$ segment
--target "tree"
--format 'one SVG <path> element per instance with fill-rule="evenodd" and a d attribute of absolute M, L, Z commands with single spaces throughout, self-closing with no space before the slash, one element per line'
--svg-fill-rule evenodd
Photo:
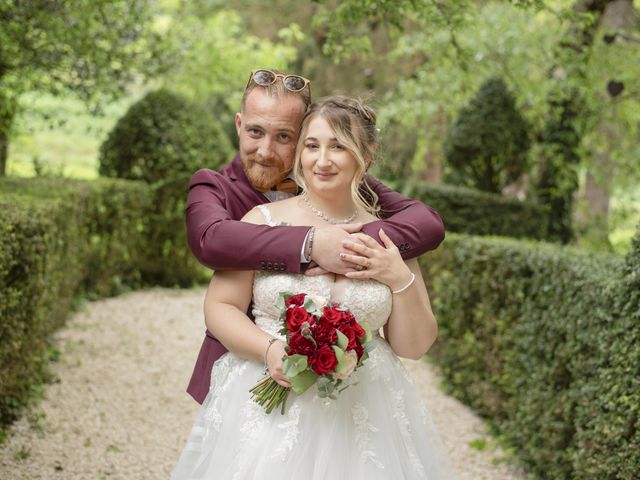
<path fill-rule="evenodd" d="M 477 189 L 500 194 L 505 187 L 516 180 L 527 171 L 528 162 L 527 153 L 530 145 L 528 124 L 516 107 L 515 100 L 504 81 L 497 76 L 485 81 L 469 104 L 461 110 L 448 135 L 444 144 L 444 150 L 447 163 L 458 183 L 464 183 Z"/>
<path fill-rule="evenodd" d="M 550 80 L 554 86 L 548 98 L 548 116 L 542 136 L 542 162 L 537 187 L 537 195 L 540 201 L 548 207 L 550 236 L 567 244 L 574 236 L 572 219 L 574 196 L 578 186 L 578 169 L 581 160 L 580 149 L 587 125 L 586 121 L 591 114 L 588 110 L 584 88 L 587 81 L 587 71 L 595 35 L 605 9 L 612 0 L 578 0 L 573 7 L 574 15 L 560 42 L 556 46 L 554 53 L 554 61 L 549 71 Z"/>
<path fill-rule="evenodd" d="M 0 117 L 0 175 L 4 175 L 11 129 L 19 105 L 18 100 L 20 93 L 32 90 L 44 90 L 56 94 L 69 90 L 88 102 L 96 102 L 99 98 L 117 95 L 139 75 L 155 73 L 161 68 L 161 40 L 152 30 L 150 0 L 34 0 L 28 1 L 0 0 Z"/>
<path fill-rule="evenodd" d="M 640 88 L 640 37 L 638 29 L 640 16 L 630 0 L 618 0 L 608 4 L 603 14 L 601 24 L 593 50 L 589 67 L 590 111 L 598 112 L 590 123 L 583 141 L 584 148 L 588 153 L 583 163 L 586 173 L 578 208 L 577 227 L 581 228 L 580 239 L 598 247 L 611 248 L 608 237 L 609 225 L 610 198 L 615 188 L 619 192 L 632 189 L 640 171 L 640 165 L 637 160 L 640 153 L 638 142 L 640 125 L 640 111 L 637 93 Z"/>

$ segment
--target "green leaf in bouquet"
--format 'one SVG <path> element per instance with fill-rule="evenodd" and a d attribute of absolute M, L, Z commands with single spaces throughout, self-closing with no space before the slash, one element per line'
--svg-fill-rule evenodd
<path fill-rule="evenodd" d="M 372 339 L 372 334 L 371 330 L 366 323 L 361 325 L 364 330 L 365 330 L 365 334 L 361 340 L 360 341 L 363 345 L 371 341 Z"/>
<path fill-rule="evenodd" d="M 337 330 L 336 329 L 337 335 L 337 344 L 343 352 L 344 351 L 345 351 L 348 345 L 348 338 L 341 331 Z"/>
<path fill-rule="evenodd" d="M 283 374 L 290 378 L 295 376 L 299 374 L 306 369 L 308 365 L 308 361 L 306 356 L 298 354 L 293 355 L 285 357 L 283 364 Z"/>
<path fill-rule="evenodd" d="M 315 304 L 312 299 L 308 296 L 306 296 L 304 301 L 303 308 L 308 312 L 311 314 L 317 313 L 318 311 Z"/>
<path fill-rule="evenodd" d="M 363 362 L 369 358 L 369 354 L 365 346 L 364 350 L 363 348 L 363 353 L 359 360 L 358 361 L 357 366 L 360 366 Z"/>
<path fill-rule="evenodd" d="M 345 373 L 348 368 L 348 364 L 347 359 L 343 350 L 339 346 L 333 345 L 332 348 L 336 356 L 338 363 L 335 368 L 335 372 L 339 374 Z"/>
<path fill-rule="evenodd" d="M 289 377 L 290 384 L 292 389 L 296 394 L 300 395 L 305 392 L 308 388 L 314 384 L 318 378 L 317 374 L 311 370 L 308 369 L 301 372 L 293 377 Z"/>
<path fill-rule="evenodd" d="M 376 345 L 374 342 L 370 341 L 362 344 L 364 351 L 368 353 L 375 349 Z"/>
<path fill-rule="evenodd" d="M 285 307 L 285 301 L 294 295 L 289 292 L 280 292 L 278 299 L 276 303 L 276 307 L 281 311 L 284 311 Z"/>
<path fill-rule="evenodd" d="M 335 385 L 333 379 L 325 376 L 318 377 L 317 383 L 318 393 L 319 397 L 324 398 L 330 398 L 334 399 L 336 398 L 333 394 L 335 389 Z"/>

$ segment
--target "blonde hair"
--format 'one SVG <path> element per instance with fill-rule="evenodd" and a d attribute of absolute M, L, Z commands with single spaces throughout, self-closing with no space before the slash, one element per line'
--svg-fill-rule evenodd
<path fill-rule="evenodd" d="M 306 112 L 302 122 L 301 130 L 297 145 L 293 172 L 297 184 L 306 192 L 307 188 L 304 178 L 300 159 L 310 122 L 317 117 L 323 118 L 336 136 L 336 140 L 348 150 L 356 160 L 357 164 L 356 172 L 351 184 L 351 196 L 356 207 L 360 208 L 376 216 L 380 209 L 377 195 L 364 180 L 365 174 L 375 158 L 378 141 L 378 130 L 376 126 L 376 114 L 374 110 L 357 99 L 344 96 L 328 96 L 320 99 L 310 105 Z"/>

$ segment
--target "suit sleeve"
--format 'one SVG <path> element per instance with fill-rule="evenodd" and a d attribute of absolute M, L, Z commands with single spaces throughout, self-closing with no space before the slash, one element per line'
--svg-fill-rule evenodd
<path fill-rule="evenodd" d="M 378 234 L 380 228 L 383 229 L 400 250 L 402 257 L 408 259 L 417 257 L 428 251 L 433 250 L 444 240 L 445 234 L 443 221 L 434 209 L 418 201 L 410 199 L 390 189 L 374 178 L 369 176 L 366 180 L 371 188 L 377 194 L 381 208 L 381 220 L 366 224 L 363 228 L 363 232 L 372 237 L 382 244 Z"/>
<path fill-rule="evenodd" d="M 203 265 L 216 270 L 267 270 L 300 273 L 301 269 L 300 258 L 302 244 L 310 227 L 295 227 L 256 225 L 239 221 L 226 206 L 228 200 L 214 172 L 198 171 L 191 179 L 186 210 L 186 224 L 188 245 L 195 256 Z"/>

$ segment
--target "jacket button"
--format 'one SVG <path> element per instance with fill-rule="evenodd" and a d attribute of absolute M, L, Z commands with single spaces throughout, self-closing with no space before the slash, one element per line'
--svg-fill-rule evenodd
<path fill-rule="evenodd" d="M 286 267 L 284 263 L 281 263 L 280 266 L 281 271 L 285 271 Z"/>
<path fill-rule="evenodd" d="M 266 267 L 265 263 L 263 260 L 260 264 L 261 269 L 264 270 Z"/>

